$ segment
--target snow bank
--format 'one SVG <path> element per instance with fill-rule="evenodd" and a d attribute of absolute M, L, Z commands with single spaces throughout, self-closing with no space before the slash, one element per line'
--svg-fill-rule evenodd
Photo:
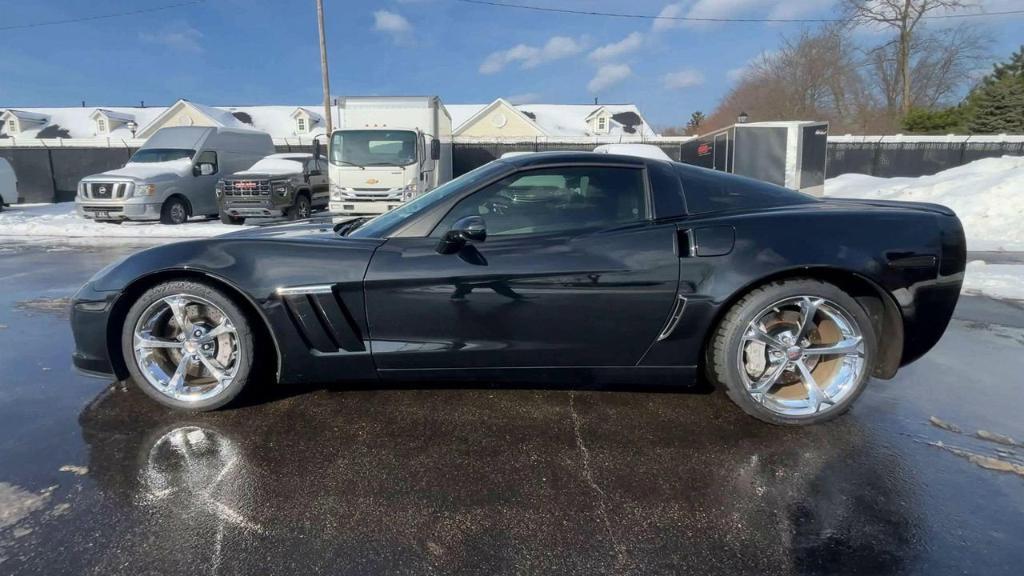
<path fill-rule="evenodd" d="M 1024 265 L 1002 264 L 989 264 L 979 260 L 969 262 L 966 269 L 964 284 L 962 288 L 962 293 L 969 294 L 979 294 L 998 299 L 1010 299 L 1024 301 Z"/>
<path fill-rule="evenodd" d="M 80 218 L 75 212 L 74 202 L 53 204 L 17 205 L 0 211 L 0 236 L 21 241 L 44 238 L 66 240 L 87 239 L 89 244 L 124 244 L 126 239 L 137 239 L 147 241 L 164 242 L 182 239 L 208 237 L 239 230 L 239 226 L 226 225 L 219 222 L 193 221 L 180 225 L 163 225 L 158 223 L 128 222 L 119 225 Z"/>
<path fill-rule="evenodd" d="M 969 250 L 1024 250 L 1024 157 L 1006 156 L 979 160 L 932 175 L 915 178 L 881 178 L 860 174 L 845 174 L 825 181 L 825 195 L 838 197 L 929 202 L 945 205 L 954 210 L 964 225 Z"/>

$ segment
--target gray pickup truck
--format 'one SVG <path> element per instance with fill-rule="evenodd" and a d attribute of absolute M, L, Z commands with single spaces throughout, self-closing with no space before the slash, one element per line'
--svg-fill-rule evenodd
<path fill-rule="evenodd" d="M 228 224 L 243 224 L 247 217 L 278 217 L 282 215 L 294 220 L 308 218 L 314 210 L 326 208 L 329 202 L 328 176 L 323 168 L 326 164 L 326 158 L 308 153 L 280 153 L 267 156 L 257 162 L 248 169 L 222 178 L 217 184 L 216 189 L 221 221 Z"/>

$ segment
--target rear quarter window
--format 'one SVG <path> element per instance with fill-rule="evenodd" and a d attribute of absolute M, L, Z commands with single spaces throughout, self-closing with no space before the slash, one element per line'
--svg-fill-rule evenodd
<path fill-rule="evenodd" d="M 757 209 L 816 202 L 813 197 L 776 185 L 748 178 L 717 171 L 690 166 L 677 164 L 676 171 L 681 183 L 688 213 L 693 214 L 726 211 Z"/>

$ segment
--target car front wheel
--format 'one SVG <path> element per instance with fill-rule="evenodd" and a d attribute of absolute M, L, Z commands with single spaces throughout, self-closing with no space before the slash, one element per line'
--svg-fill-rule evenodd
<path fill-rule="evenodd" d="M 811 279 L 794 279 L 769 284 L 751 291 L 730 309 L 713 336 L 709 358 L 709 371 L 712 379 L 723 385 L 728 397 L 747 413 L 765 422 L 782 425 L 805 425 L 829 420 L 845 412 L 862 392 L 871 374 L 876 346 L 876 336 L 868 314 L 856 300 L 834 285 Z"/>
<path fill-rule="evenodd" d="M 145 292 L 129 310 L 122 331 L 122 350 L 126 364 L 134 380 L 147 395 L 168 407 L 200 411 L 219 408 L 234 399 L 243 388 L 249 378 L 254 355 L 254 336 L 245 314 L 231 298 L 215 287 L 196 281 L 171 281 L 156 286 Z"/>
<path fill-rule="evenodd" d="M 309 199 L 304 194 L 300 194 L 296 199 L 294 205 L 286 211 L 287 218 L 290 220 L 299 220 L 309 218 L 311 214 L 311 207 Z"/>

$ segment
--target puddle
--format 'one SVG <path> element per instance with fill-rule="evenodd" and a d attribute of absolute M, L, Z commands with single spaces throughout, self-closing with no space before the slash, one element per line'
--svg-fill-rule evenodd
<path fill-rule="evenodd" d="M 68 317 L 70 313 L 71 300 L 69 296 L 61 298 L 43 298 L 19 301 L 15 305 L 15 309 L 24 312 L 49 314 L 64 318 Z"/>
<path fill-rule="evenodd" d="M 1016 448 L 1024 448 L 1024 444 L 1007 435 L 980 429 L 972 433 L 966 432 L 957 424 L 943 420 L 935 416 L 931 416 L 928 421 L 932 426 L 960 436 L 965 442 L 978 441 L 977 446 L 969 447 L 952 445 L 940 440 L 934 441 L 920 440 L 926 444 L 945 451 L 987 470 L 1015 474 L 1024 478 L 1024 452 L 1019 452 Z"/>

